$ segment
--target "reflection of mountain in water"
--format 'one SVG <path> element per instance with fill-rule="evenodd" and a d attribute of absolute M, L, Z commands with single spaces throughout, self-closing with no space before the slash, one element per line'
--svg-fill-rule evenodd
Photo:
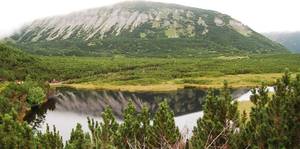
<path fill-rule="evenodd" d="M 122 112 L 125 107 L 130 100 L 134 102 L 138 111 L 141 110 L 143 105 L 147 105 L 152 113 L 154 111 L 158 108 L 158 103 L 162 102 L 163 100 L 167 100 L 170 106 L 174 111 L 175 115 L 180 115 L 188 113 L 195 112 L 201 110 L 201 106 L 203 99 L 205 95 L 205 91 L 201 90 L 191 89 L 182 89 L 177 91 L 167 92 L 140 92 L 134 93 L 130 92 L 110 91 L 96 91 L 82 90 L 78 90 L 67 88 L 61 88 L 57 90 L 56 99 L 56 110 L 63 111 L 69 111 L 76 112 L 82 114 L 97 116 L 101 116 L 101 112 L 108 106 L 112 107 L 114 114 L 118 117 L 122 117 Z"/>
<path fill-rule="evenodd" d="M 43 123 L 47 110 L 62 112 L 71 112 L 84 115 L 91 116 L 100 117 L 103 110 L 108 106 L 112 107 L 114 113 L 118 118 L 122 118 L 122 112 L 130 100 L 135 104 L 138 111 L 141 110 L 142 106 L 144 105 L 148 106 L 152 114 L 157 108 L 159 103 L 163 101 L 163 100 L 167 100 L 175 115 L 176 116 L 182 115 L 195 112 L 202 110 L 202 105 L 206 94 L 206 90 L 194 89 L 180 89 L 176 91 L 166 92 L 130 92 L 112 91 L 102 90 L 98 91 L 92 90 L 79 90 L 71 88 L 57 88 L 54 96 L 50 97 L 47 103 L 43 104 L 40 108 L 36 108 L 29 112 L 25 118 L 29 122 L 31 122 L 33 126 Z M 232 91 L 232 95 L 234 98 L 238 97 L 249 90 L 245 89 L 238 89 Z"/>

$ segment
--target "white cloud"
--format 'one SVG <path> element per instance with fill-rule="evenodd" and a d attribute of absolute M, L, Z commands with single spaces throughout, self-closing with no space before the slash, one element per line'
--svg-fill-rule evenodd
<path fill-rule="evenodd" d="M 294 0 L 153 0 L 162 2 L 175 3 L 206 9 L 215 10 L 230 15 L 259 32 L 282 31 L 289 31 L 300 30 L 300 22 L 299 18 L 300 10 L 296 7 L 300 6 L 300 1 Z M 25 0 L 0 0 L 0 36 L 7 35 L 24 24 L 38 18 L 40 18 L 48 16 L 64 14 L 84 9 L 105 6 L 125 0 Z"/>

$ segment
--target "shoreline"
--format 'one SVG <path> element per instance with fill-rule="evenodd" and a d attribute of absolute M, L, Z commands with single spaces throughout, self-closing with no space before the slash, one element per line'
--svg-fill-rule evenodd
<path fill-rule="evenodd" d="M 208 85 L 188 84 L 162 84 L 142 85 L 118 85 L 98 84 L 87 84 L 84 83 L 80 84 L 50 84 L 51 88 L 62 87 L 68 87 L 77 89 L 88 90 L 106 90 L 119 91 L 138 92 L 164 92 L 175 91 L 179 89 L 191 88 L 200 89 L 204 89 L 206 90 L 212 88 L 216 89 L 220 89 L 223 87 L 223 83 L 222 85 Z M 234 89 L 237 88 L 253 88 L 258 86 L 260 85 L 230 85 L 229 83 L 229 87 Z"/>
<path fill-rule="evenodd" d="M 69 87 L 77 89 L 94 90 L 112 90 L 117 91 L 140 92 L 162 92 L 175 91 L 179 89 L 190 88 L 207 89 L 212 88 L 219 89 L 223 87 L 224 80 L 227 80 L 228 84 L 230 88 L 254 88 L 262 85 L 263 81 L 266 86 L 271 86 L 277 81 L 275 80 L 282 77 L 282 73 L 266 73 L 262 74 L 249 74 L 229 75 L 213 77 L 202 77 L 188 78 L 196 82 L 207 82 L 205 83 L 175 83 L 178 82 L 183 81 L 187 78 L 183 78 L 166 81 L 159 84 L 151 84 L 143 85 L 139 84 L 135 85 L 131 84 L 126 84 L 126 81 L 122 84 L 104 83 L 93 81 L 95 82 L 72 83 L 62 83 L 64 82 L 50 84 L 51 88 L 62 87 Z"/>

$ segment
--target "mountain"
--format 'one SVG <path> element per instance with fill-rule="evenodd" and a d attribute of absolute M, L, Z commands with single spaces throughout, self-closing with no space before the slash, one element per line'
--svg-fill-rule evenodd
<path fill-rule="evenodd" d="M 165 4 L 165 3 L 134 1 L 136 2 L 125 2 L 105 7 L 91 9 L 72 13 L 67 15 L 50 17 L 33 21 L 33 22 L 21 28 L 19 32 L 10 37 L 15 45 L 31 53 L 46 55 L 71 55 L 94 56 L 110 56 L 114 55 L 135 56 L 169 56 L 173 57 L 192 56 L 199 56 L 207 54 L 227 54 L 250 53 L 263 53 L 286 52 L 287 50 L 279 44 L 272 41 L 257 33 L 247 26 L 227 15 L 219 13 L 215 11 L 201 9 L 172 4 Z"/>
<path fill-rule="evenodd" d="M 279 32 L 265 33 L 266 36 L 275 41 L 280 43 L 289 49 L 290 51 L 299 53 L 300 51 L 300 31 L 298 32 Z"/>

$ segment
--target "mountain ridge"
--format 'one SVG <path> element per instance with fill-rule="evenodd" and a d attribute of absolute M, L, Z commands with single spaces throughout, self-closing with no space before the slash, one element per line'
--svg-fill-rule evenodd
<path fill-rule="evenodd" d="M 263 36 L 257 33 L 247 26 L 227 15 L 214 11 L 174 4 L 169 4 L 153 2 L 125 2 L 116 4 L 111 6 L 89 9 L 84 11 L 80 11 L 61 16 L 49 17 L 33 21 L 30 25 L 23 27 L 19 33 L 14 34 L 11 38 L 22 48 L 27 49 L 29 52 L 47 55 L 99 55 L 103 56 L 118 55 L 136 55 L 155 56 L 161 51 L 161 55 L 168 56 L 174 56 L 181 50 L 189 55 L 199 55 L 217 53 L 234 53 L 238 52 L 255 53 L 265 53 L 277 51 L 282 52 L 286 50 L 281 45 L 272 42 Z M 179 42 L 172 49 L 167 46 L 173 42 Z M 67 49 L 64 51 L 60 51 L 56 48 Z M 176 50 L 175 54 L 171 52 Z M 76 46 L 69 44 L 76 44 Z"/>

